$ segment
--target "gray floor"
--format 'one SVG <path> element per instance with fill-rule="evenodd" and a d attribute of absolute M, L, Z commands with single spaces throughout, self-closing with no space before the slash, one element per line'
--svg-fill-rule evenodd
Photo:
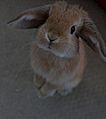
<path fill-rule="evenodd" d="M 54 97 L 43 100 L 38 98 L 36 94 L 34 86 L 32 82 L 33 72 L 30 65 L 30 45 L 32 41 L 36 35 L 34 30 L 27 30 L 25 31 L 15 30 L 7 27 L 6 22 L 12 18 L 18 13 L 23 10 L 48 3 L 52 2 L 49 0 L 1 0 L 0 3 L 0 119 L 106 119 L 106 63 L 102 62 L 88 47 L 87 49 L 88 63 L 85 74 L 84 79 L 78 87 L 70 95 L 65 97 L 61 97 L 57 95 Z M 89 13 L 94 20 L 106 42 L 106 13 L 92 0 L 68 0 L 72 3 L 80 3 Z"/>

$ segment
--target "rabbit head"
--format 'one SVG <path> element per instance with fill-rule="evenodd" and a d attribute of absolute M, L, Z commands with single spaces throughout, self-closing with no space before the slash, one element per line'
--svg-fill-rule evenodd
<path fill-rule="evenodd" d="M 61 1 L 58 1 L 53 4 L 28 10 L 22 13 L 16 18 L 8 23 L 8 24 L 17 28 L 25 29 L 32 28 L 38 28 L 37 38 L 36 43 L 38 46 L 38 47 L 42 48 L 42 49 L 52 53 L 59 57 L 66 58 L 71 58 L 75 56 L 79 53 L 79 37 L 80 37 L 95 51 L 101 56 L 104 61 L 106 61 L 106 49 L 105 44 L 101 36 L 92 20 L 90 19 L 88 15 L 83 9 L 78 6 L 74 5 L 70 5 L 65 2 Z"/>

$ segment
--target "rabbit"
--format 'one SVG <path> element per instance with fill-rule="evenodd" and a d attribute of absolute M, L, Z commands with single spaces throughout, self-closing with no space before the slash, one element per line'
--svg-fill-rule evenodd
<path fill-rule="evenodd" d="M 85 48 L 86 44 L 99 55 L 100 55 L 103 60 L 106 61 L 106 48 L 104 40 L 103 40 L 101 35 L 96 27 L 96 26 L 85 10 L 77 5 L 71 5 L 64 1 L 58 1 L 51 4 L 46 5 L 39 7 L 30 9 L 23 12 L 17 17 L 13 20 L 8 23 L 11 26 L 20 29 L 29 29 L 34 28 L 38 29 L 38 31 L 36 35 L 36 40 L 32 43 L 31 54 L 31 64 L 34 71 L 34 78 L 33 80 L 39 97 L 48 97 L 52 96 L 57 93 L 61 95 L 66 95 L 72 92 L 73 88 L 74 88 L 80 83 L 83 78 L 84 73 L 87 62 L 86 53 Z"/>

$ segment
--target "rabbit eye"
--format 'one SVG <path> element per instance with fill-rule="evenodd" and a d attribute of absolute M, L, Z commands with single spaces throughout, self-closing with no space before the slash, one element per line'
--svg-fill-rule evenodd
<path fill-rule="evenodd" d="M 75 31 L 75 25 L 71 27 L 71 33 L 72 35 Z"/>

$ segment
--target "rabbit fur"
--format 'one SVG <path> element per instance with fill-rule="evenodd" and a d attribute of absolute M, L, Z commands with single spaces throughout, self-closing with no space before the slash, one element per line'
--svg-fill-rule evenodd
<path fill-rule="evenodd" d="M 38 28 L 38 31 L 36 36 L 36 40 L 32 43 L 31 58 L 31 64 L 34 71 L 34 83 L 37 89 L 37 94 L 38 92 L 39 97 L 44 97 L 53 96 L 56 92 L 62 95 L 66 95 L 70 93 L 72 90 L 74 88 L 80 83 L 83 78 L 84 70 L 85 72 L 86 61 L 85 44 L 87 44 L 97 53 L 101 56 L 104 61 L 106 61 L 106 49 L 104 41 L 101 35 L 98 31 L 94 23 L 89 16 L 88 13 L 83 10 L 83 9 L 76 5 L 69 5 L 67 2 L 63 1 L 59 1 L 50 5 L 46 5 L 42 7 L 34 8 L 26 11 L 22 13 L 16 18 L 13 20 L 9 22 L 9 25 L 19 28 L 23 29 L 34 28 Z"/>

